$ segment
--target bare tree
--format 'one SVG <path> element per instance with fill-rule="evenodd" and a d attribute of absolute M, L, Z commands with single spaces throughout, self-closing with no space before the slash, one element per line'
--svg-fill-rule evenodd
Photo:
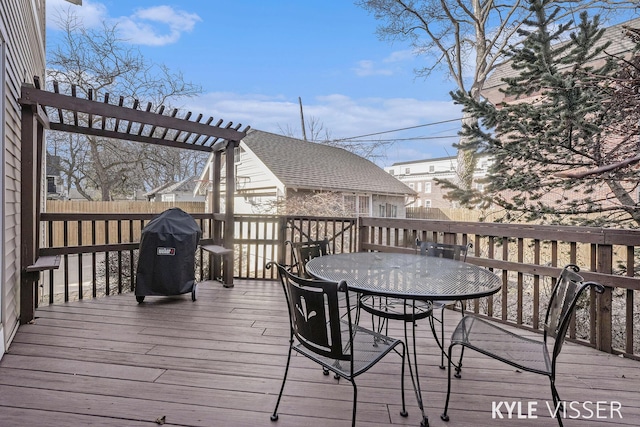
<path fill-rule="evenodd" d="M 117 26 L 104 23 L 100 29 L 87 29 L 71 11 L 67 11 L 57 17 L 63 34 L 57 46 L 50 50 L 47 73 L 49 81 L 57 81 L 64 88 L 75 87 L 84 96 L 90 99 L 101 99 L 108 93 L 124 96 L 126 103 L 141 100 L 152 103 L 152 111 L 158 111 L 162 106 L 166 107 L 184 97 L 193 96 L 201 92 L 201 87 L 185 81 L 181 73 L 172 71 L 168 67 L 147 61 L 139 51 L 119 37 Z M 116 196 L 128 195 L 137 189 L 142 189 L 144 181 L 153 181 L 153 178 L 144 178 L 145 164 L 166 158 L 166 149 L 144 147 L 142 144 L 83 135 L 71 137 L 60 136 L 50 131 L 48 142 L 62 158 L 62 171 L 65 176 L 68 187 L 75 186 L 81 194 L 90 199 L 97 190 L 103 200 L 109 200 Z M 175 162 L 165 162 L 169 166 L 175 169 Z M 158 174 L 154 172 L 157 176 L 177 174 Z M 182 157 L 173 158 L 182 161 Z"/>
<path fill-rule="evenodd" d="M 381 40 L 409 42 L 416 56 L 424 57 L 427 65 L 414 71 L 417 77 L 427 78 L 435 69 L 444 69 L 455 84 L 457 90 L 469 94 L 476 102 L 480 100 L 482 90 L 489 74 L 506 59 L 510 44 L 517 42 L 517 31 L 531 15 L 528 1 L 516 0 L 509 2 L 497 2 L 493 0 L 359 0 L 355 2 L 383 22 L 376 31 Z M 636 0 L 546 0 L 545 3 L 562 8 L 558 20 L 583 10 L 597 9 L 602 17 L 606 11 L 613 13 L 632 8 L 638 8 Z M 474 153 L 467 150 L 458 150 L 458 184 L 465 188 L 471 188 L 474 167 Z M 476 120 L 468 114 L 463 115 L 462 126 L 473 126 Z M 466 141 L 462 138 L 460 145 L 465 146 Z"/>

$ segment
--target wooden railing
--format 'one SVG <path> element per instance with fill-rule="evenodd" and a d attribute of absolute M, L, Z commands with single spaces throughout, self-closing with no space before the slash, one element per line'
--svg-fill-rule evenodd
<path fill-rule="evenodd" d="M 61 269 L 42 273 L 44 277 L 40 282 L 39 303 L 50 303 L 133 291 L 138 248 L 142 229 L 156 214 L 148 213 L 106 214 L 84 213 L 43 213 L 40 218 L 44 231 L 44 241 L 40 250 L 41 256 L 58 255 L 62 257 Z M 290 217 L 240 215 L 235 217 L 234 277 L 241 278 L 275 279 L 275 271 L 263 268 L 270 261 L 278 261 L 284 264 L 291 264 L 291 254 L 284 250 L 284 242 L 329 237 L 332 253 L 350 252 L 356 250 L 356 218 Z M 219 275 L 209 272 L 209 255 L 199 250 L 196 255 L 196 278 L 201 280 Z M 213 239 L 214 219 L 210 214 L 191 213 L 203 231 L 203 239 Z"/>
<path fill-rule="evenodd" d="M 598 228 L 519 225 L 405 219 L 361 218 L 359 228 L 359 250 L 415 251 L 415 238 L 450 243 L 473 243 L 472 255 L 466 261 L 491 269 L 502 276 L 503 282 L 502 292 L 493 297 L 475 301 L 469 309 L 504 323 L 540 331 L 543 325 L 548 296 L 554 280 L 564 265 L 571 263 L 579 265 L 584 279 L 598 281 L 608 287 L 604 295 L 591 294 L 587 301 L 582 302 L 569 331 L 570 338 L 586 343 L 606 352 L 639 356 L 638 329 L 640 278 L 636 276 L 640 253 L 640 230 L 619 230 Z"/>
<path fill-rule="evenodd" d="M 565 264 L 572 263 L 579 265 L 585 279 L 598 281 L 608 287 L 604 295 L 591 294 L 581 305 L 569 331 L 571 339 L 607 352 L 640 358 L 639 334 L 638 330 L 640 278 L 635 276 L 640 256 L 640 231 L 577 227 L 563 227 L 386 218 L 337 218 L 289 216 L 246 216 L 235 216 L 234 274 L 236 278 L 275 279 L 274 271 L 263 268 L 268 261 L 291 264 L 290 255 L 284 245 L 285 241 L 329 239 L 332 253 L 360 251 L 415 251 L 415 238 L 450 243 L 473 243 L 473 249 L 467 261 L 493 270 L 503 278 L 502 293 L 470 303 L 469 310 L 507 324 L 537 331 L 542 329 L 548 296 L 554 279 Z M 154 214 L 45 214 L 41 216 L 45 237 L 40 254 L 45 255 L 61 254 L 63 261 L 60 270 L 42 273 L 40 303 L 51 303 L 131 291 L 134 286 L 137 250 L 142 229 Z M 198 280 L 209 277 L 208 257 L 198 251 L 196 258 L 196 275 Z M 211 238 L 213 219 L 210 214 L 192 214 L 203 230 L 203 238 Z"/>

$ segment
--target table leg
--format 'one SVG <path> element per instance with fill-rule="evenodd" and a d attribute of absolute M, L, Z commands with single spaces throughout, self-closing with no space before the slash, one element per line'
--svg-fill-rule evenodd
<path fill-rule="evenodd" d="M 422 419 L 420 425 L 422 427 L 429 427 L 428 417 L 425 412 L 423 402 L 418 371 L 416 344 L 416 332 L 415 311 L 415 302 L 411 303 L 412 309 L 411 321 L 412 333 L 412 346 L 408 345 L 408 340 L 407 321 L 404 322 L 404 328 L 405 342 L 407 345 L 407 353 L 410 353 L 412 347 L 413 356 L 413 364 L 411 360 L 411 354 L 408 354 L 408 366 L 418 405 L 421 411 Z M 407 313 L 406 314 L 407 304 L 404 304 L 405 308 L 405 320 Z"/>

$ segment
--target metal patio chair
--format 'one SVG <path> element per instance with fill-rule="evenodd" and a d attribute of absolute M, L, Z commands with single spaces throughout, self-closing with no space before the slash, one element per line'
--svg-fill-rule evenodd
<path fill-rule="evenodd" d="M 283 266 L 272 262 L 267 265 L 268 269 L 276 265 L 285 295 L 289 314 L 290 328 L 289 350 L 282 384 L 271 420 L 275 422 L 278 418 L 277 411 L 282 397 L 293 351 L 306 357 L 350 382 L 353 388 L 352 427 L 356 421 L 357 389 L 355 378 L 368 370 L 389 353 L 394 351 L 401 356 L 402 362 L 400 381 L 402 402 L 401 416 L 406 417 L 407 413 L 405 405 L 404 377 L 405 346 L 402 340 L 395 339 L 358 326 L 352 322 L 349 301 L 349 293 L 345 280 L 340 283 L 302 278 L 292 274 Z M 346 304 L 346 320 L 341 317 L 338 299 L 338 292 L 344 293 Z"/>
<path fill-rule="evenodd" d="M 577 300 L 586 289 L 592 287 L 599 293 L 604 293 L 604 286 L 595 282 L 585 282 L 576 265 L 570 264 L 563 269 L 554 286 L 545 317 L 542 340 L 536 340 L 521 336 L 499 327 L 490 322 L 472 315 L 464 316 L 453 332 L 448 351 L 448 385 L 446 402 L 441 420 L 449 421 L 448 410 L 451 391 L 451 357 L 453 348 L 458 345 L 462 347 L 460 360 L 461 362 L 465 348 L 470 348 L 492 358 L 503 362 L 523 371 L 544 375 L 549 378 L 553 402 L 557 409 L 561 401 L 555 385 L 556 365 Z M 561 416 L 562 410 L 557 410 L 556 416 L 559 425 L 563 426 Z M 455 376 L 460 377 L 459 371 Z M 551 354 L 548 353 L 551 346 Z"/>
<path fill-rule="evenodd" d="M 416 243 L 420 250 L 421 255 L 452 259 L 466 262 L 467 254 L 472 246 L 471 242 L 465 245 L 449 244 L 416 240 Z M 434 338 L 441 351 L 441 361 L 440 368 L 445 370 L 444 360 L 446 353 L 444 346 L 444 309 L 454 307 L 458 302 L 461 313 L 464 317 L 464 311 L 465 307 L 463 301 L 444 300 L 442 301 L 433 301 L 433 310 L 439 309 L 439 319 L 434 316 L 430 317 L 431 326 Z M 434 322 L 440 323 L 440 334 L 439 338 L 436 331 Z"/>
<path fill-rule="evenodd" d="M 309 278 L 305 266 L 308 261 L 313 258 L 330 254 L 329 243 L 328 237 L 321 240 L 312 240 L 297 242 L 286 240 L 285 245 L 290 245 L 292 263 L 289 270 L 300 277 Z"/>

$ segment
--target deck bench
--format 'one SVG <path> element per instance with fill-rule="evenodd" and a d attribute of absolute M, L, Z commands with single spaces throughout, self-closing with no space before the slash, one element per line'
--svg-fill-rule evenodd
<path fill-rule="evenodd" d="M 223 246 L 214 244 L 211 239 L 202 239 L 200 242 L 199 247 L 204 251 L 208 252 L 210 255 L 224 257 L 228 255 L 233 254 L 234 250 Z M 222 278 L 219 279 L 222 283 L 224 287 L 230 288 L 233 287 L 233 279 L 231 274 L 231 278 L 226 279 Z M 227 262 L 233 263 L 233 259 L 229 260 Z M 219 280 L 215 277 L 210 277 L 217 280 Z"/>
<path fill-rule="evenodd" d="M 35 263 L 26 267 L 25 270 L 27 273 L 31 273 L 57 269 L 59 268 L 61 259 L 60 255 L 51 255 L 47 256 L 42 256 L 38 257 Z"/>
<path fill-rule="evenodd" d="M 224 255 L 233 252 L 233 250 L 224 247 L 219 245 L 210 244 L 207 244 L 203 245 L 199 245 L 202 249 L 215 255 Z"/>

